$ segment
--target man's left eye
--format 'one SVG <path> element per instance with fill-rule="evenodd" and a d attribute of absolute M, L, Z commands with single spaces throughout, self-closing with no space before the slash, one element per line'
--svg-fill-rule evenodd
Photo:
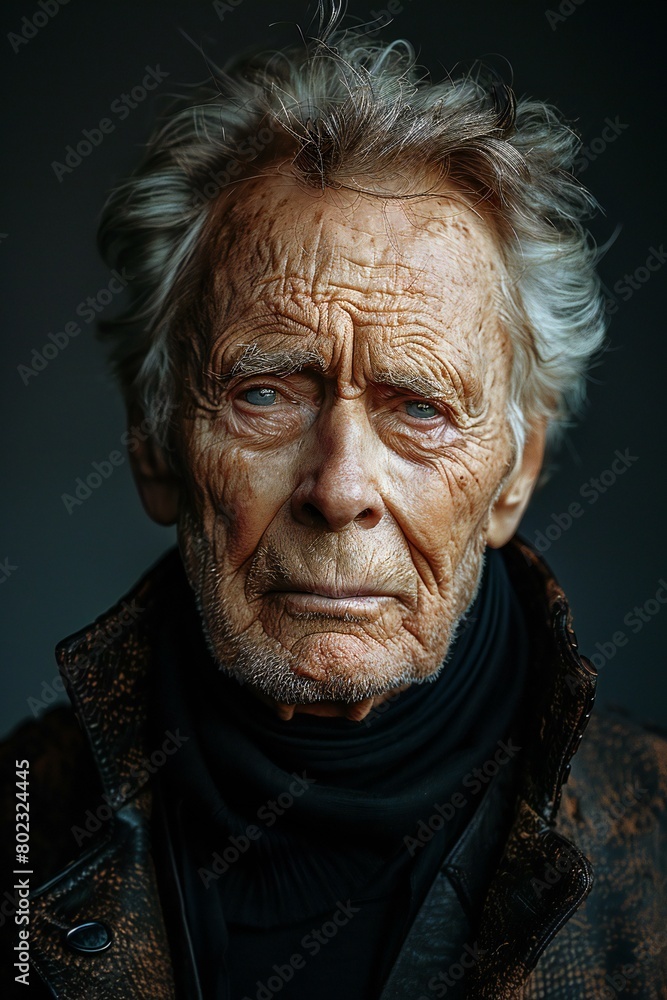
<path fill-rule="evenodd" d="M 406 404 L 406 410 L 410 416 L 422 418 L 431 418 L 437 415 L 439 411 L 432 405 L 423 401 L 414 401 Z"/>
<path fill-rule="evenodd" d="M 262 406 L 269 406 L 276 402 L 277 390 L 267 387 L 260 387 L 247 390 L 244 394 L 244 399 L 251 404 Z"/>

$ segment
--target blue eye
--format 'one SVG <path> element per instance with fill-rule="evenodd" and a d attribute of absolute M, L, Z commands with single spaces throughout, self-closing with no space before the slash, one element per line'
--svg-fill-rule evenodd
<path fill-rule="evenodd" d="M 253 405 L 266 406 L 272 405 L 276 401 L 277 391 L 268 387 L 252 388 L 244 393 L 244 399 Z"/>
<path fill-rule="evenodd" d="M 423 401 L 414 401 L 406 404 L 406 410 L 410 416 L 427 419 L 437 415 L 438 411 L 434 406 Z"/>

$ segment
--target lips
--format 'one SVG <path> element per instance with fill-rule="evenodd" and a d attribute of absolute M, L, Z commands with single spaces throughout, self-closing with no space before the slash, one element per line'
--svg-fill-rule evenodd
<path fill-rule="evenodd" d="M 365 582 L 359 582 L 342 584 L 308 583 L 301 581 L 284 581 L 273 586 L 266 596 L 279 599 L 285 611 L 292 617 L 296 619 L 315 615 L 346 620 L 373 621 L 383 614 L 390 602 L 398 596 L 384 588 L 374 587 Z"/>
<path fill-rule="evenodd" d="M 338 600 L 343 600 L 352 598 L 375 597 L 396 597 L 398 594 L 384 590 L 380 590 L 366 584 L 356 584 L 344 586 L 331 586 L 321 583 L 310 585 L 302 585 L 291 582 L 287 582 L 272 587 L 272 592 L 288 592 L 294 594 L 301 594 Z"/>
<path fill-rule="evenodd" d="M 302 591 L 289 590 L 269 592 L 268 596 L 280 599 L 286 613 L 295 618 L 314 615 L 332 618 L 341 618 L 349 621 L 354 619 L 369 621 L 376 620 L 387 608 L 392 599 L 391 595 L 372 593 L 350 593 L 348 589 L 332 588 L 330 593 L 321 594 L 321 586 L 319 591 Z"/>

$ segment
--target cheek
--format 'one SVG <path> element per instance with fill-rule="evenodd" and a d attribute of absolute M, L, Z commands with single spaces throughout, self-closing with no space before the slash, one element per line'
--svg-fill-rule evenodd
<path fill-rule="evenodd" d="M 452 446 L 436 461 L 423 465 L 393 463 L 386 505 L 410 545 L 414 562 L 422 578 L 432 578 L 439 583 L 449 578 L 471 539 L 479 534 L 487 520 L 493 497 L 502 473 L 498 466 L 498 449 L 468 445 Z"/>
<path fill-rule="evenodd" d="M 289 454 L 281 454 L 279 462 L 269 455 L 245 449 L 234 442 L 220 441 L 213 433 L 203 433 L 198 436 L 193 435 L 185 454 L 185 463 L 188 470 L 187 503 L 196 520 L 203 528 L 204 534 L 224 551 L 220 553 L 225 562 L 233 568 L 247 560 L 255 551 L 268 527 L 281 509 L 289 500 L 294 487 L 292 465 Z"/>

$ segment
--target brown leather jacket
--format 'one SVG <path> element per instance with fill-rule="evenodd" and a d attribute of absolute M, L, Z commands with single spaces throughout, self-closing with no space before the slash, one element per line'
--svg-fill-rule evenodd
<path fill-rule="evenodd" d="M 667 859 L 664 843 L 667 791 L 667 743 L 660 737 L 617 717 L 591 714 L 597 674 L 589 661 L 579 654 L 566 598 L 548 568 L 527 544 L 516 537 L 503 551 L 530 626 L 533 653 L 530 740 L 523 757 L 510 832 L 499 860 L 488 873 L 450 861 L 434 882 L 378 1000 L 422 1000 L 458 996 L 494 1000 L 570 1000 L 634 996 L 654 1000 L 667 997 Z M 171 954 L 151 850 L 151 773 L 171 750 L 148 745 L 149 683 L 155 663 L 154 638 L 174 556 L 167 556 L 110 612 L 59 645 L 57 655 L 74 709 L 58 708 L 16 730 L 0 751 L 0 771 L 8 789 L 1 806 L 7 822 L 3 874 L 14 870 L 14 762 L 30 762 L 30 989 L 27 995 L 94 999 L 199 997 L 195 973 Z M 456 963 L 438 945 L 447 935 L 447 892 L 464 907 L 476 880 L 482 893 L 481 918 L 476 918 L 474 942 Z M 5 956 L 13 955 L 1 972 L 0 996 L 25 996 L 24 987 L 14 984 L 18 925 L 14 923 L 12 877 L 8 874 L 0 911 Z"/>

